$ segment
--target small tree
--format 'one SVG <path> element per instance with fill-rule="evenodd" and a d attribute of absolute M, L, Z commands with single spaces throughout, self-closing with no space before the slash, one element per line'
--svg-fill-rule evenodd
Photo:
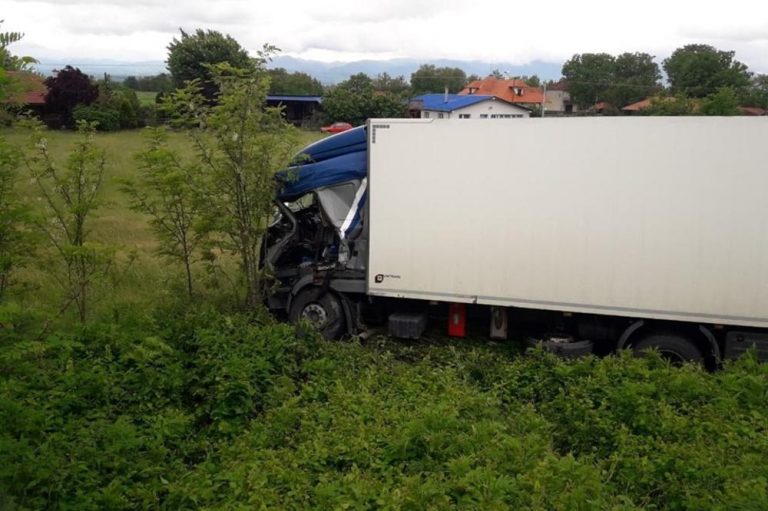
<path fill-rule="evenodd" d="M 407 97 L 410 92 L 410 85 L 403 76 L 392 77 L 388 73 L 384 72 L 379 74 L 373 79 L 372 83 L 374 91 L 392 94 L 397 97 Z"/>
<path fill-rule="evenodd" d="M 439 67 L 429 64 L 423 64 L 411 75 L 410 82 L 413 95 L 428 93 L 441 93 L 447 88 L 450 93 L 455 93 L 460 91 L 464 87 L 467 82 L 467 77 L 465 72 L 461 68 Z"/>
<path fill-rule="evenodd" d="M 640 111 L 643 115 L 658 116 L 680 116 L 693 115 L 696 109 L 696 105 L 694 101 L 681 94 L 671 97 L 659 95 L 651 97 L 650 106 Z"/>
<path fill-rule="evenodd" d="M 375 92 L 374 87 L 374 81 L 364 73 L 359 73 L 351 76 L 348 80 L 340 83 L 327 92 L 323 101 L 323 110 L 327 122 L 344 121 L 357 125 L 365 122 L 367 118 L 386 117 L 403 117 L 406 112 L 406 104 L 403 97 L 387 92 Z"/>
<path fill-rule="evenodd" d="M 741 115 L 741 112 L 736 91 L 731 87 L 722 87 L 712 94 L 702 100 L 699 110 L 701 114 L 711 116 L 736 116 Z"/>
<path fill-rule="evenodd" d="M 255 69 L 237 69 L 228 64 L 212 66 L 213 81 L 220 92 L 215 105 L 209 106 L 198 81 L 193 81 L 186 87 L 171 95 L 169 103 L 176 115 L 175 121 L 190 128 L 188 132 L 198 153 L 199 159 L 207 177 L 205 218 L 209 230 L 220 234 L 222 248 L 238 254 L 246 287 L 246 305 L 253 307 L 261 302 L 264 289 L 263 271 L 259 266 L 259 251 L 261 238 L 273 209 L 275 188 L 274 171 L 287 165 L 298 146 L 298 133 L 294 127 L 285 121 L 279 107 L 265 107 L 269 78 L 264 66 L 268 54 L 275 49 L 266 46 Z"/>
<path fill-rule="evenodd" d="M 77 127 L 80 138 L 62 166 L 58 165 L 50 155 L 44 129 L 39 121 L 31 120 L 24 123 L 31 131 L 30 145 L 23 158 L 45 207 L 45 214 L 39 226 L 47 237 L 64 267 L 63 275 L 59 280 L 67 295 L 62 311 L 75 302 L 80 322 L 86 322 L 88 307 L 88 295 L 94 279 L 108 269 L 112 261 L 112 251 L 91 241 L 88 226 L 101 203 L 99 197 L 102 185 L 106 160 L 104 152 L 94 146 L 95 125 L 80 121 Z"/>
<path fill-rule="evenodd" d="M 233 38 L 217 31 L 197 29 L 192 35 L 180 29 L 180 39 L 174 38 L 168 48 L 168 57 L 166 63 L 176 87 L 182 87 L 188 81 L 199 80 L 197 87 L 201 87 L 204 95 L 209 102 L 214 101 L 218 91 L 215 80 L 212 74 L 211 66 L 221 63 L 227 63 L 234 68 L 247 69 L 252 67 L 252 60 L 246 50 Z"/>
<path fill-rule="evenodd" d="M 306 73 L 302 72 L 290 72 L 283 68 L 276 68 L 268 70 L 271 80 L 269 94 L 275 94 L 298 95 L 322 95 L 324 90 L 322 85 L 317 79 Z"/>
<path fill-rule="evenodd" d="M 201 220 L 204 204 L 200 199 L 200 191 L 203 187 L 200 164 L 184 164 L 177 153 L 168 147 L 166 128 L 147 128 L 145 133 L 146 143 L 144 150 L 135 156 L 141 170 L 138 182 L 130 181 L 124 182 L 123 190 L 131 200 L 131 209 L 150 215 L 151 228 L 160 242 L 158 251 L 162 256 L 181 263 L 184 267 L 188 296 L 193 297 L 193 274 L 192 269 L 195 253 L 205 236 L 204 231 L 196 228 Z"/>

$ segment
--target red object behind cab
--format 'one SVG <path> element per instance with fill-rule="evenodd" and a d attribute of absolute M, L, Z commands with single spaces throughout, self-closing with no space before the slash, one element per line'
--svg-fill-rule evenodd
<path fill-rule="evenodd" d="M 448 335 L 454 337 L 465 337 L 466 333 L 466 305 L 462 303 L 453 303 L 449 305 L 448 324 Z"/>

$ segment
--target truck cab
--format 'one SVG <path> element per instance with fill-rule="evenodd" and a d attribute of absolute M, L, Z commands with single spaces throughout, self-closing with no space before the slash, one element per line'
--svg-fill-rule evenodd
<path fill-rule="evenodd" d="M 305 148 L 294 159 L 290 167 L 276 174 L 279 185 L 275 202 L 275 213 L 262 242 L 262 262 L 275 279 L 273 291 L 267 299 L 270 310 L 289 316 L 290 321 L 307 320 L 329 338 L 356 331 L 359 323 L 359 300 L 365 292 L 365 265 L 367 257 L 367 233 L 364 220 L 367 197 L 367 137 L 365 125 L 324 139 Z"/>

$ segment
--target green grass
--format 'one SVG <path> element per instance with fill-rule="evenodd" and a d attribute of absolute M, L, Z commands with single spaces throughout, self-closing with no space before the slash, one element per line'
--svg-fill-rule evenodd
<path fill-rule="evenodd" d="M 156 97 L 158 93 L 153 91 L 136 91 L 136 94 L 142 106 L 147 106 L 155 104 Z"/>

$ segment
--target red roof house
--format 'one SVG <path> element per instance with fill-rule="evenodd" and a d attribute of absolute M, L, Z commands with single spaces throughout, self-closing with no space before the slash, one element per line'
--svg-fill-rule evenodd
<path fill-rule="evenodd" d="M 5 100 L 6 103 L 13 103 L 30 106 L 37 106 L 45 104 L 45 97 L 47 93 L 47 88 L 44 83 L 44 78 L 34 73 L 17 71 L 6 72 L 18 85 Z"/>
<path fill-rule="evenodd" d="M 457 94 L 462 95 L 471 95 L 475 94 L 480 95 L 494 96 L 514 104 L 528 105 L 542 104 L 544 100 L 544 93 L 541 88 L 529 86 L 527 83 L 519 79 L 501 79 L 490 76 L 484 79 L 471 82 L 462 90 Z"/>

